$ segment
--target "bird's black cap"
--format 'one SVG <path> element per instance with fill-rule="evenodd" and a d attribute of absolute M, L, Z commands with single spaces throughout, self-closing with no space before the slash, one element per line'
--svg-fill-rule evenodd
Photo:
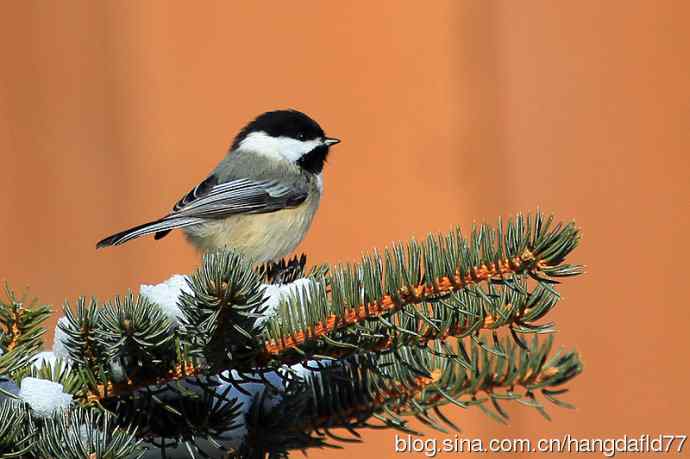
<path fill-rule="evenodd" d="M 262 114 L 245 126 L 235 138 L 231 148 L 236 149 L 243 140 L 250 134 L 254 132 L 262 131 L 273 137 L 278 137 L 283 136 L 303 140 L 309 140 L 324 137 L 324 132 L 317 122 L 305 114 L 299 111 L 290 109 L 291 110 L 279 110 L 267 112 Z"/>

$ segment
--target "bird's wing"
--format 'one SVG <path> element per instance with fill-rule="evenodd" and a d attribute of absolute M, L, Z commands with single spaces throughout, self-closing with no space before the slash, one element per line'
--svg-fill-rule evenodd
<path fill-rule="evenodd" d="M 98 243 L 97 248 L 122 244 L 130 240 L 149 234 L 155 234 L 155 239 L 160 239 L 174 229 L 197 225 L 208 219 L 224 218 L 234 214 L 271 212 L 296 206 L 304 202 L 308 194 L 306 182 L 296 181 L 291 184 L 283 183 L 274 179 L 253 179 L 243 178 L 220 181 L 214 173 L 183 197 L 174 207 L 172 212 L 161 219 L 131 228 L 108 237 Z"/>
<path fill-rule="evenodd" d="M 177 202 L 173 208 L 173 213 L 184 208 L 188 204 L 193 201 L 197 198 L 209 192 L 209 190 L 218 184 L 218 179 L 216 175 L 211 175 L 194 188 Z"/>
<path fill-rule="evenodd" d="M 298 183 L 288 185 L 275 180 L 258 180 L 243 178 L 220 183 L 214 174 L 193 189 L 175 205 L 172 212 L 167 218 L 173 219 L 182 218 L 222 218 L 230 215 L 244 213 L 264 213 L 297 206 L 307 198 L 308 190 L 305 185 Z"/>

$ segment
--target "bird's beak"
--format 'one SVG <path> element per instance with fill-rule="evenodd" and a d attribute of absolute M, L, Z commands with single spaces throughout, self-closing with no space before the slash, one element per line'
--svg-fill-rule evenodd
<path fill-rule="evenodd" d="M 327 146 L 329 146 L 337 144 L 341 142 L 339 139 L 333 138 L 325 138 L 324 140 L 324 144 Z"/>

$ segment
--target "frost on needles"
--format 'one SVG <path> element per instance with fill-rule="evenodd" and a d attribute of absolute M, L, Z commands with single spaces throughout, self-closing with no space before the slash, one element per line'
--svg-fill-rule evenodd
<path fill-rule="evenodd" d="M 115 459 L 135 457 L 281 457 L 296 449 L 344 445 L 343 440 L 366 441 L 365 427 L 380 426 L 412 432 L 409 421 L 412 417 L 441 432 L 457 428 L 441 411 L 447 405 L 480 410 L 501 423 L 509 419 L 505 406 L 516 400 L 548 417 L 547 404 L 569 407 L 561 398 L 566 383 L 583 370 L 576 351 L 552 350 L 554 325 L 545 318 L 560 299 L 557 285 L 565 278 L 582 274 L 582 266 L 566 262 L 581 238 L 575 223 L 560 223 L 539 213 L 518 216 L 493 226 L 477 225 L 466 238 L 459 228 L 365 254 L 359 262 L 306 268 L 306 256 L 256 267 L 232 250 L 205 254 L 200 267 L 191 275 L 175 275 L 159 285 L 142 285 L 139 295 L 127 294 L 104 302 L 83 298 L 66 305 L 53 333 L 53 350 L 40 353 L 49 309 L 8 292 L 0 308 L 0 457 L 64 458 L 105 457 Z"/>

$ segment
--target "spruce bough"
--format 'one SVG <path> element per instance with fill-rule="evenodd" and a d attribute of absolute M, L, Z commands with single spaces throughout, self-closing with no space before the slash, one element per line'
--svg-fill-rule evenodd
<path fill-rule="evenodd" d="M 560 223 L 539 213 L 519 215 L 495 226 L 476 225 L 466 239 L 459 228 L 365 255 L 359 262 L 306 269 L 306 257 L 256 267 L 232 250 L 207 253 L 171 309 L 147 296 L 128 294 L 102 303 L 82 298 L 64 308 L 65 317 L 58 322 L 55 353 L 37 361 L 49 309 L 16 297 L 9 289 L 0 309 L 0 457 L 50 458 L 211 457 L 281 457 L 296 449 L 345 445 L 343 441 L 363 441 L 363 427 L 390 427 L 413 433 L 408 421 L 413 416 L 431 428 L 444 432 L 457 428 L 442 412 L 443 406 L 476 407 L 501 423 L 509 418 L 504 405 L 512 401 L 534 408 L 548 419 L 546 404 L 571 407 L 561 399 L 565 384 L 583 370 L 576 351 L 552 350 L 554 325 L 544 319 L 560 299 L 557 287 L 562 279 L 582 274 L 582 266 L 565 262 L 580 241 L 580 233 L 574 223 Z M 28 377 L 33 384 L 58 384 L 73 400 L 70 406 L 39 417 L 22 383 Z M 346 428 L 348 437 L 332 432 L 334 428 Z"/>

